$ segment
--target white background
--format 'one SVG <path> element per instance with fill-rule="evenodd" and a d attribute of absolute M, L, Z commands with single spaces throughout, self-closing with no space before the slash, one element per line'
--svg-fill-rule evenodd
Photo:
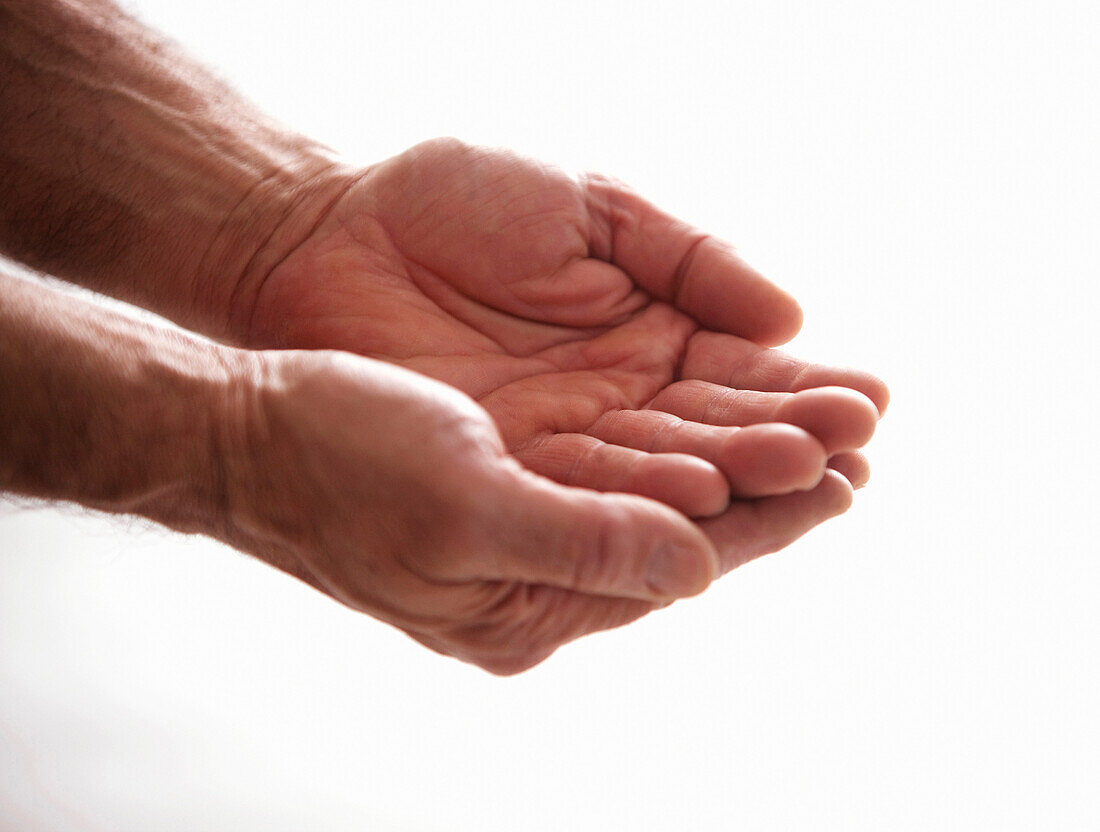
<path fill-rule="evenodd" d="M 429 136 L 449 134 L 619 176 L 665 208 L 730 241 L 802 301 L 808 322 L 791 352 L 878 371 L 895 397 L 870 451 L 874 477 L 851 511 L 789 549 L 732 573 L 707 593 L 622 630 L 578 641 L 526 675 L 502 680 L 430 653 L 399 634 L 219 545 L 60 509 L 0 508 L 0 828 L 76 830 L 765 830 L 1100 830 L 1100 546 L 1097 542 L 1097 230 L 1100 226 L 1100 5 L 1090 2 L 473 2 L 142 0 L 133 6 L 280 119 L 364 162 L 385 157 Z"/>

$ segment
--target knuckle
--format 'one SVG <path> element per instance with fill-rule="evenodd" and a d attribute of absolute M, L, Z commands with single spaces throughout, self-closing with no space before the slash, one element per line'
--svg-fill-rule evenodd
<path fill-rule="evenodd" d="M 412 150 L 429 150 L 437 152 L 443 151 L 458 152 L 465 152 L 473 147 L 466 142 L 452 135 L 443 135 L 428 139 L 414 146 Z"/>
<path fill-rule="evenodd" d="M 578 543 L 569 554 L 572 568 L 571 588 L 580 591 L 595 587 L 605 586 L 613 576 L 614 559 L 612 555 L 616 540 L 621 534 L 621 525 L 615 512 L 605 511 L 589 519 L 590 528 L 576 538 L 583 542 L 583 546 Z"/>
<path fill-rule="evenodd" d="M 582 184 L 597 191 L 621 191 L 628 192 L 633 190 L 627 183 L 615 176 L 599 171 L 587 169 L 580 172 L 578 178 Z"/>

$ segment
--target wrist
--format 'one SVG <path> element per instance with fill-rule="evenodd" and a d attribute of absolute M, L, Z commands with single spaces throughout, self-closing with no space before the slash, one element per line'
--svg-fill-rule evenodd
<path fill-rule="evenodd" d="M 303 243 L 334 205 L 363 173 L 336 159 L 327 149 L 311 145 L 306 140 L 287 137 L 285 143 L 296 147 L 293 152 L 279 153 L 277 161 L 271 161 L 263 177 L 256 177 L 230 211 L 221 219 L 191 282 L 194 288 L 189 325 L 230 344 L 249 346 L 252 313 L 258 296 L 268 275 L 299 246 Z M 270 161 L 276 154 L 269 149 L 265 151 Z"/>
<path fill-rule="evenodd" d="M 219 338 L 229 337 L 234 298 L 252 284 L 247 275 L 262 274 L 264 265 L 294 243 L 295 233 L 341 185 L 345 172 L 327 148 L 283 128 L 254 109 L 162 37 L 131 18 L 110 1 L 7 3 L 0 18 L 0 177 L 5 185 L 0 205 L 0 252 L 36 269 L 148 308 L 191 328 Z"/>
<path fill-rule="evenodd" d="M 220 347 L 219 357 L 226 369 L 225 382 L 210 400 L 215 413 L 211 421 L 209 467 L 200 480 L 206 483 L 210 498 L 205 533 L 308 582 L 299 552 L 314 528 L 316 516 L 301 505 L 301 490 L 313 494 L 318 484 L 301 481 L 318 472 L 303 464 L 302 452 L 312 450 L 318 438 L 309 436 L 309 414 L 324 406 L 307 386 L 321 374 L 330 352 L 256 351 Z"/>
<path fill-rule="evenodd" d="M 246 384 L 252 366 L 248 354 L 206 342 L 186 333 L 150 325 L 30 281 L 0 275 L 0 488 L 28 497 L 73 502 L 101 511 L 141 515 L 181 531 L 216 533 L 224 522 L 224 492 L 219 437 L 230 397 Z"/>
<path fill-rule="evenodd" d="M 160 443 L 148 467 L 152 481 L 131 484 L 136 506 L 113 505 L 110 510 L 137 513 L 178 531 L 204 534 L 230 543 L 234 539 L 229 490 L 230 472 L 246 449 L 239 440 L 243 413 L 247 413 L 263 370 L 256 354 L 189 338 L 186 357 L 166 356 L 150 369 L 140 384 L 143 389 L 169 388 L 159 411 L 148 417 L 145 431 L 171 437 Z"/>

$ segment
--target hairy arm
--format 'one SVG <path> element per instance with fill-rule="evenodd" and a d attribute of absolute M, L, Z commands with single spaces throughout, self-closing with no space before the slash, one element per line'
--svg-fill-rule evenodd
<path fill-rule="evenodd" d="M 139 514 L 182 531 L 211 531 L 219 526 L 225 481 L 216 464 L 220 413 L 231 389 L 230 378 L 246 367 L 236 351 L 216 347 L 193 337 L 148 325 L 31 281 L 0 274 L 0 489 L 31 497 L 72 501 L 103 511 Z"/>
<path fill-rule="evenodd" d="M 229 332 L 228 313 L 242 276 L 251 269 L 262 273 L 274 264 L 256 261 L 261 249 L 277 260 L 279 251 L 300 242 L 296 237 L 347 187 L 347 175 L 327 148 L 275 125 L 161 36 L 138 23 L 106 0 L 0 0 L 0 193 L 0 251 L 35 268 L 147 307 L 191 328 L 224 338 Z"/>

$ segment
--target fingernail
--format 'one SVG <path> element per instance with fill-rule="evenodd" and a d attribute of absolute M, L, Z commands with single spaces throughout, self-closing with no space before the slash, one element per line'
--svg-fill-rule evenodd
<path fill-rule="evenodd" d="M 646 580 L 651 591 L 657 596 L 674 598 L 695 595 L 703 591 L 712 580 L 711 568 L 709 562 L 701 553 L 677 544 L 664 543 L 659 545 L 650 555 L 647 563 Z"/>

